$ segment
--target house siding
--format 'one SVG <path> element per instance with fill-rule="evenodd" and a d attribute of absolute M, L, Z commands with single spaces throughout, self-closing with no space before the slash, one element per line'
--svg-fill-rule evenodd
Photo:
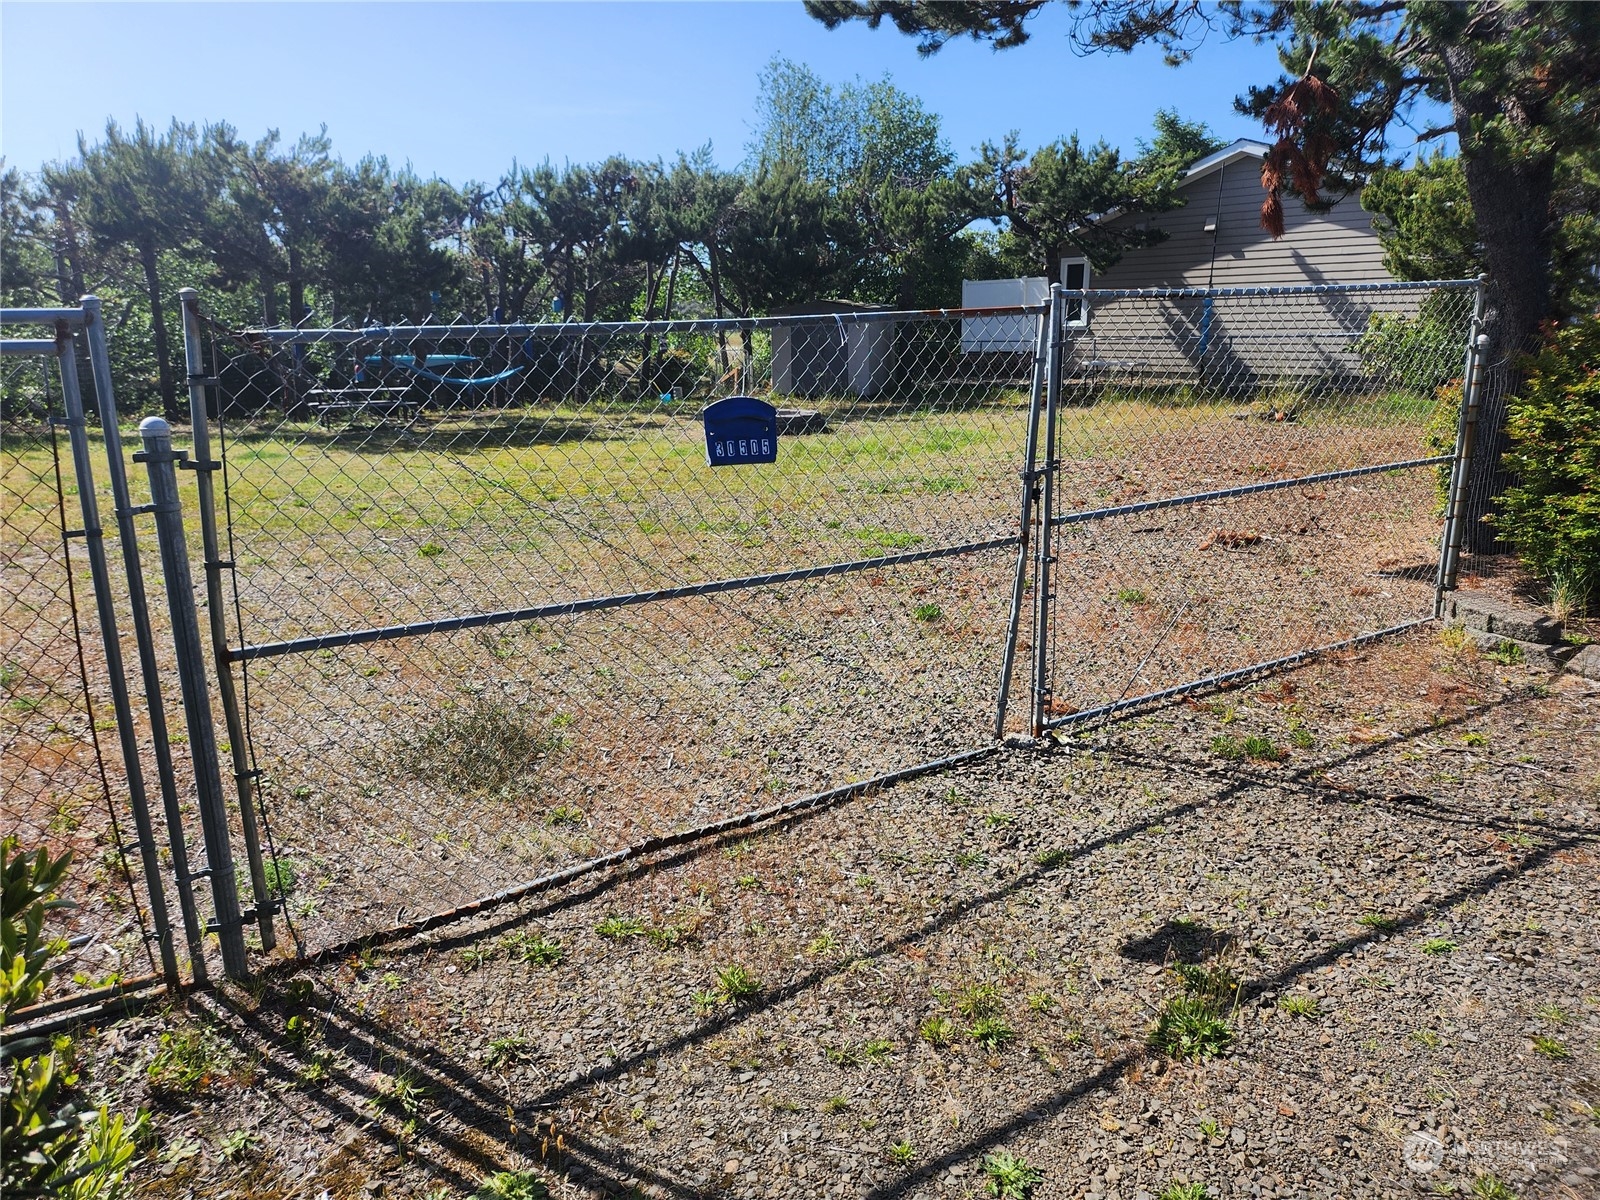
<path fill-rule="evenodd" d="M 1124 299 L 1095 302 L 1088 327 L 1069 340 L 1071 371 L 1084 381 L 1192 380 L 1228 390 L 1244 390 L 1360 371 L 1354 346 L 1373 312 L 1358 294 L 1289 302 L 1270 299 Z M 1168 232 L 1166 241 L 1129 252 L 1110 269 L 1091 280 L 1091 288 L 1134 289 L 1194 287 L 1239 288 L 1380 282 L 1391 281 L 1369 216 L 1350 195 L 1327 213 L 1312 213 L 1291 197 L 1285 205 L 1285 237 L 1273 240 L 1260 226 L 1261 189 L 1259 158 L 1241 157 L 1193 180 L 1184 189 L 1190 204 L 1163 214 L 1129 217 L 1111 222 L 1109 228 L 1129 228 L 1147 222 Z M 1204 226 L 1213 215 L 1218 220 L 1215 235 Z"/>

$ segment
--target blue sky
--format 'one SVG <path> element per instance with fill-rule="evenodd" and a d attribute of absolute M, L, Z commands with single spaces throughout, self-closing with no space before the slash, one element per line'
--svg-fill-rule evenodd
<path fill-rule="evenodd" d="M 274 126 L 288 139 L 326 123 L 338 154 L 350 161 L 370 151 L 457 182 L 495 179 L 513 161 L 593 162 L 613 152 L 651 160 L 711 142 L 719 164 L 737 166 L 750 135 L 759 70 L 777 53 L 806 64 L 830 83 L 885 74 L 938 114 L 955 154 L 966 159 L 980 142 L 1016 129 L 1028 149 L 1075 131 L 1132 150 L 1161 106 L 1207 122 L 1223 138 L 1262 135 L 1258 125 L 1231 112 L 1235 92 L 1278 76 L 1273 48 L 1213 39 L 1185 68 L 1167 68 L 1153 49 L 1126 56 L 1074 57 L 1066 40 L 1067 13 L 1053 5 L 1034 20 L 1029 44 L 1003 53 L 973 42 L 952 43 L 931 59 L 918 58 L 913 41 L 887 27 L 828 30 L 806 16 L 799 0 L 633 3 L 283 3 L 53 4 L 5 1 L 0 4 L 0 154 L 24 169 L 74 154 L 78 130 L 96 138 L 109 115 L 121 121 L 228 121 L 252 139 Z"/>

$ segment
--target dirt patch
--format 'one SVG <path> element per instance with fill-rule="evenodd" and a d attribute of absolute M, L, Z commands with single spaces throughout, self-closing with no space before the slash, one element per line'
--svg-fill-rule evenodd
<path fill-rule="evenodd" d="M 468 1196 L 497 1171 L 525 1172 L 518 1195 L 589 1196 L 970 1196 L 984 1192 L 986 1156 L 1004 1150 L 1042 1172 L 1033 1196 L 1153 1196 L 1182 1179 L 1205 1183 L 1211 1196 L 1407 1196 L 1492 1176 L 1523 1196 L 1593 1196 L 1600 1178 L 1600 694 L 1583 681 L 1505 665 L 1428 629 L 1268 680 L 1081 733 L 1051 751 L 1016 750 L 743 837 L 688 851 L 412 941 L 273 977 L 256 992 L 196 996 L 184 1009 L 123 1022 L 85 1040 L 94 1087 L 123 1107 L 154 1104 L 156 1136 L 137 1175 L 143 1195 Z M 1184 964 L 1237 978 L 1225 1014 L 1231 1045 L 1205 1061 L 1173 1061 L 1146 1045 L 1157 1016 L 1185 988 Z M 150 1091 L 163 1034 L 191 1028 L 215 1067 L 190 1089 Z"/>

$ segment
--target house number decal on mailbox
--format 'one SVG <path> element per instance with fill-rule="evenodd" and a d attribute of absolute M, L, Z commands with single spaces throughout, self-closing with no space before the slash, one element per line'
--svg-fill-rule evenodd
<path fill-rule="evenodd" d="M 773 405 L 749 396 L 731 396 L 715 402 L 705 408 L 702 414 L 705 430 L 708 464 L 714 466 L 772 463 L 776 462 L 778 437 L 777 411 Z"/>

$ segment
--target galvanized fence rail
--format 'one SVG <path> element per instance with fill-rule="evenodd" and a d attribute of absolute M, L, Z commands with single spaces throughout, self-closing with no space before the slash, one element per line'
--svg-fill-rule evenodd
<path fill-rule="evenodd" d="M 1056 291 L 1044 419 L 1049 450 L 1039 472 L 1040 538 L 1032 567 L 1035 586 L 1033 734 L 1076 726 L 1408 628 L 1435 617 L 1443 590 L 1452 586 L 1462 531 L 1457 518 L 1440 538 L 1445 499 L 1464 495 L 1476 396 L 1476 335 L 1483 305 L 1480 280 L 1409 284 L 1146 291 Z"/>

